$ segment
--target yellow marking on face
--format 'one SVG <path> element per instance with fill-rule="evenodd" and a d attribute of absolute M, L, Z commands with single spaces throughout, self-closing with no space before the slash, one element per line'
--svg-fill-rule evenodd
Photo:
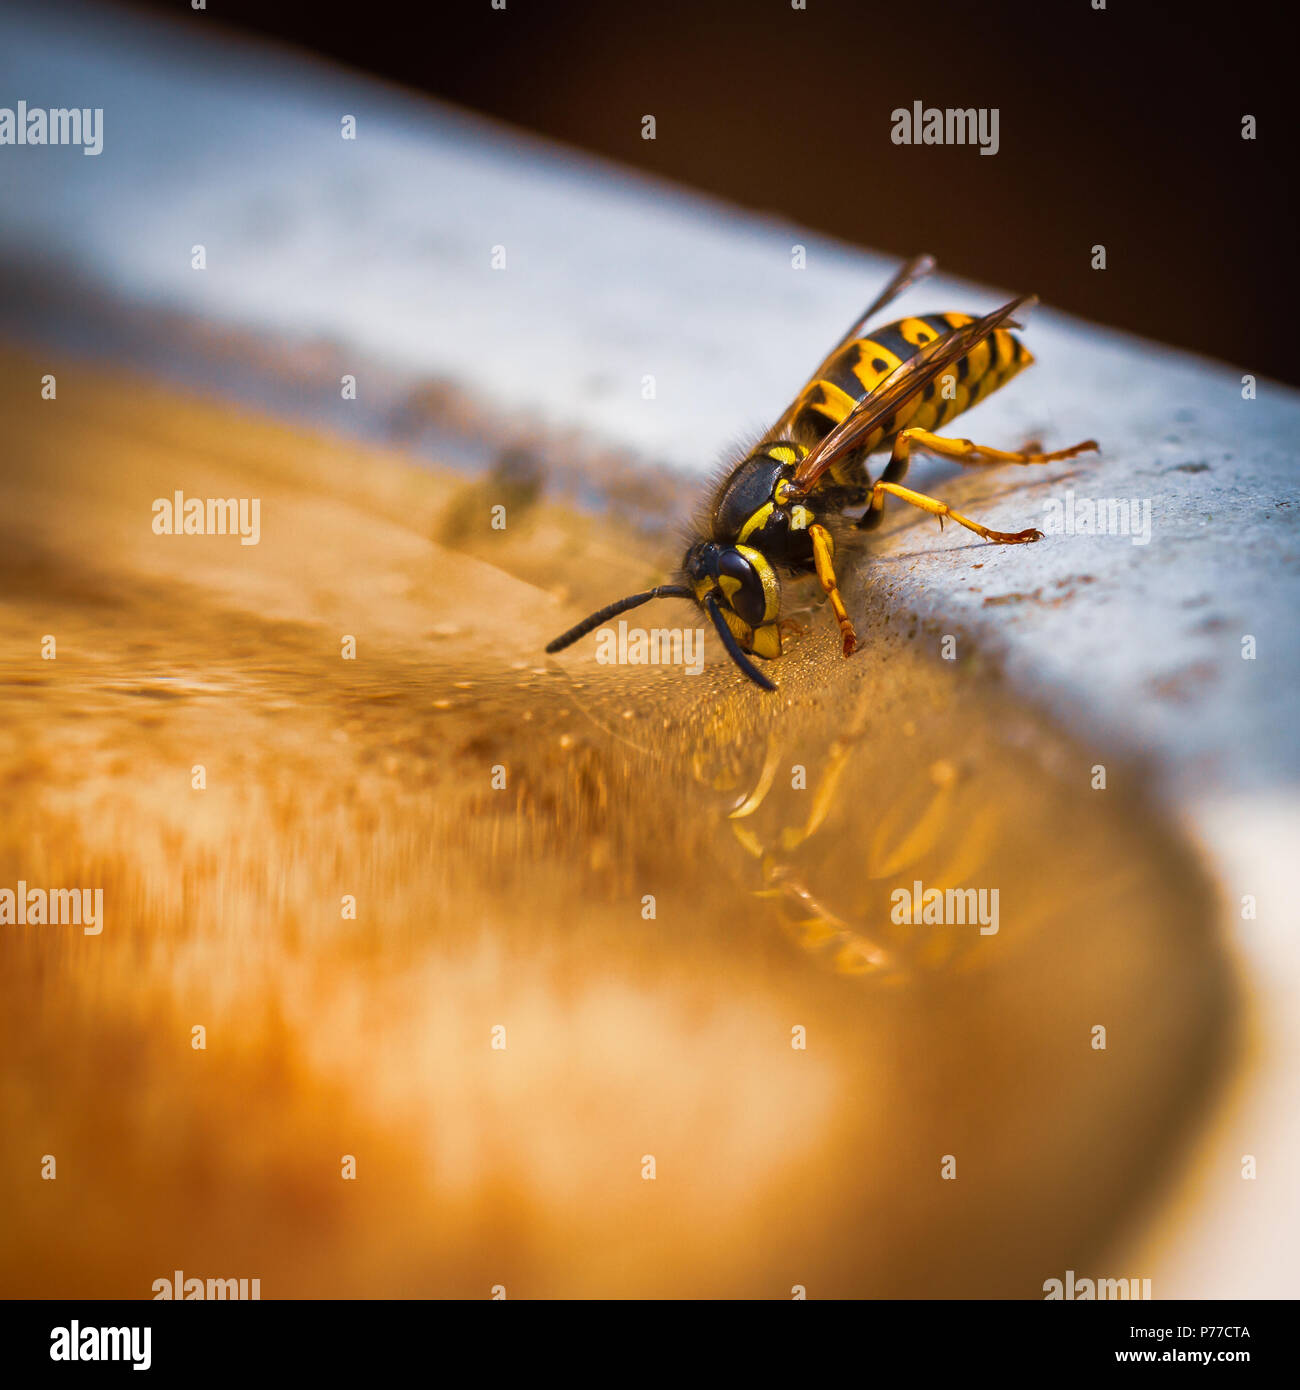
<path fill-rule="evenodd" d="M 807 508 L 801 505 L 797 505 L 792 508 L 790 526 L 792 530 L 805 530 L 813 521 L 813 513 Z"/>
<path fill-rule="evenodd" d="M 735 549 L 747 559 L 759 575 L 765 594 L 764 619 L 765 623 L 775 619 L 780 608 L 780 590 L 776 574 L 768 560 L 758 551 L 750 547 L 739 545 Z"/>
<path fill-rule="evenodd" d="M 739 540 L 744 542 L 753 531 L 762 527 L 772 515 L 774 509 L 774 505 L 770 502 L 765 504 L 751 515 L 742 528 L 739 535 Z"/>
<path fill-rule="evenodd" d="M 733 576 L 727 575 L 721 575 L 718 582 L 724 596 L 729 603 L 741 586 L 741 580 Z"/>
<path fill-rule="evenodd" d="M 720 611 L 725 622 L 744 650 L 750 650 L 750 643 L 752 636 L 752 630 L 730 607 L 721 607 Z"/>
<path fill-rule="evenodd" d="M 706 595 L 712 591 L 714 587 L 714 582 L 709 576 L 693 583 L 693 587 L 697 600 L 702 602 Z"/>
<path fill-rule="evenodd" d="M 797 456 L 794 448 L 787 445 L 777 445 L 770 447 L 767 451 L 769 457 L 783 464 L 789 465 L 796 462 Z"/>
<path fill-rule="evenodd" d="M 781 638 L 778 625 L 773 622 L 769 622 L 754 631 L 752 650 L 758 655 L 769 659 L 779 657 L 781 653 Z"/>
<path fill-rule="evenodd" d="M 793 490 L 793 486 L 791 482 L 783 479 L 776 483 L 773 494 L 776 505 L 784 505 L 789 498 Z"/>

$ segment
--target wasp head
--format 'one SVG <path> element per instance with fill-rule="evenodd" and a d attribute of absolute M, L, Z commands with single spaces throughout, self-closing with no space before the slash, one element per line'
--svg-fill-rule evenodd
<path fill-rule="evenodd" d="M 655 599 L 668 597 L 692 599 L 705 609 L 731 659 L 752 682 L 767 691 L 775 691 L 777 686 L 754 666 L 745 653 L 752 652 L 767 658 L 781 655 L 781 643 L 776 621 L 780 601 L 779 584 L 774 569 L 762 554 L 750 547 L 721 545 L 703 540 L 689 548 L 682 567 L 688 583 L 671 583 L 619 599 L 592 614 L 546 645 L 548 654 L 563 650 L 611 618 Z"/>
<path fill-rule="evenodd" d="M 687 551 L 683 564 L 684 575 L 697 600 L 707 609 L 734 658 L 733 642 L 728 642 L 723 628 L 741 650 L 769 658 L 781 655 L 781 641 L 776 621 L 780 607 L 780 582 L 774 567 L 762 553 L 750 546 L 720 544 L 713 541 L 699 541 Z M 744 663 L 748 675 L 754 668 Z"/>

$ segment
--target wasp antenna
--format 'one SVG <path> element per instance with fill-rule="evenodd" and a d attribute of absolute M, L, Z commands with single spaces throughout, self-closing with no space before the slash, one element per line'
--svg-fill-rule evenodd
<path fill-rule="evenodd" d="M 664 597 L 695 597 L 688 586 L 672 584 L 659 586 L 653 589 L 618 600 L 597 611 L 546 645 L 545 652 L 552 654 L 566 648 L 592 631 L 610 618 L 657 598 Z"/>
<path fill-rule="evenodd" d="M 713 593 L 708 593 L 704 599 L 704 605 L 710 616 L 725 648 L 735 663 L 751 681 L 765 691 L 773 692 L 777 691 L 777 686 L 754 666 L 740 647 L 734 635 L 724 619 Z"/>

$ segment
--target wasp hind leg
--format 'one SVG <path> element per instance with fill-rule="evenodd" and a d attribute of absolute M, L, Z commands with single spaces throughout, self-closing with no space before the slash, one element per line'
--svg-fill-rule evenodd
<path fill-rule="evenodd" d="M 891 462 L 900 457 L 905 458 L 912 447 L 916 447 L 967 466 L 1009 464 L 1042 464 L 1066 460 L 1084 452 L 1099 450 L 1096 440 L 1088 440 L 1065 449 L 1051 452 L 1038 452 L 1036 444 L 1022 451 L 1006 451 L 976 444 L 968 439 L 947 438 L 919 428 L 902 430 L 895 441 Z"/>
<path fill-rule="evenodd" d="M 819 581 L 829 600 L 843 639 L 843 652 L 846 657 L 853 653 L 857 646 L 856 634 L 840 594 L 833 566 L 834 543 L 829 531 L 819 523 L 813 523 L 808 529 L 812 543 L 815 568 Z"/>
<path fill-rule="evenodd" d="M 966 466 L 1013 464 L 1042 464 L 1066 460 L 1099 447 L 1096 441 L 1088 440 L 1066 449 L 1047 453 L 1032 451 L 1006 451 L 976 444 L 968 439 L 945 438 L 920 428 L 902 430 L 895 440 L 890 460 L 881 474 L 881 484 L 895 484 L 907 473 L 911 449 L 918 448 Z M 873 489 L 871 504 L 857 524 L 859 529 L 870 530 L 879 525 L 883 517 L 883 495 Z M 987 533 L 991 539 L 1004 533 Z M 987 534 L 976 526 L 972 526 L 980 534 Z M 957 514 L 946 513 L 958 521 Z M 1019 537 L 1025 533 L 1013 533 Z"/>

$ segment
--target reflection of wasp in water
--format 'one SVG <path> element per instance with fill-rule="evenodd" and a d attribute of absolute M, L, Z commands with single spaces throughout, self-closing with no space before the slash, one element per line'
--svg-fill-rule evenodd
<path fill-rule="evenodd" d="M 1019 326 L 1011 316 L 1034 302 L 1034 296 L 1021 296 L 978 320 L 958 312 L 906 318 L 862 336 L 868 320 L 907 287 L 933 270 L 935 262 L 923 255 L 904 266 L 836 346 L 760 444 L 729 471 L 714 494 L 700 538 L 687 550 L 679 581 L 610 603 L 548 644 L 548 653 L 562 650 L 617 614 L 659 597 L 689 597 L 705 608 L 730 656 L 751 681 L 769 691 L 776 687 L 745 655 L 775 658 L 782 652 L 780 574 L 816 573 L 839 624 L 847 657 L 858 642 L 841 597 L 832 563 L 835 545 L 831 529 L 845 509 L 867 505 L 856 527 L 868 531 L 880 523 L 887 493 L 944 520 L 948 518 L 994 543 L 1013 544 L 1041 540 L 1040 531 L 998 532 L 956 512 L 941 501 L 901 486 L 913 447 L 965 464 L 1044 463 L 1066 459 L 1097 446 L 1092 440 L 1052 453 L 1002 451 L 930 432 L 987 397 L 1034 359 L 1007 328 Z M 865 466 L 867 455 L 889 447 L 890 459 L 874 484 Z"/>
<path fill-rule="evenodd" d="M 1001 816 L 997 808 L 963 796 L 964 772 L 946 758 L 933 762 L 919 779 L 911 767 L 890 769 L 889 762 L 853 765 L 858 754 L 868 753 L 871 703 L 869 696 L 847 711 L 844 726 L 826 746 L 817 745 L 817 770 L 804 790 L 783 791 L 778 771 L 792 750 L 783 725 L 770 731 L 761 768 L 753 761 L 751 744 L 737 742 L 724 705 L 704 728 L 693 753 L 695 779 L 715 790 L 737 795 L 728 819 L 737 841 L 758 867 L 761 883 L 754 894 L 775 903 L 785 932 L 802 948 L 826 961 L 838 973 L 901 981 L 921 970 L 960 967 L 971 953 L 970 933 L 936 930 L 923 935 L 882 910 L 890 889 L 914 873 L 931 885 L 951 886 L 969 878 L 994 852 Z M 845 807 L 859 808 L 865 779 L 887 804 L 864 834 L 854 833 L 854 856 L 843 855 Z M 902 727 L 906 736 L 917 732 L 910 721 Z"/>

